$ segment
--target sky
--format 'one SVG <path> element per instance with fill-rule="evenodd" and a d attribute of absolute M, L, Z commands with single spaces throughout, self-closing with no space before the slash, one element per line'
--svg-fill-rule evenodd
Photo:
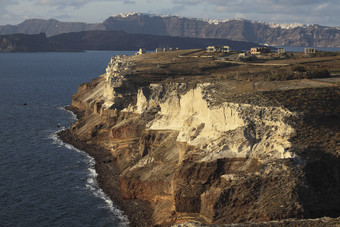
<path fill-rule="evenodd" d="M 214 19 L 219 19 L 240 18 L 257 21 L 262 21 L 270 23 L 289 23 L 312 24 L 340 27 L 340 0 L 96 0 L 98 1 L 90 0 L 0 0 L 0 25 L 11 24 L 18 24 L 27 19 L 37 18 L 38 19 L 56 19 L 61 21 L 97 23 L 103 21 L 113 15 L 126 12 L 135 12 L 152 14 L 173 15 L 195 18 Z"/>

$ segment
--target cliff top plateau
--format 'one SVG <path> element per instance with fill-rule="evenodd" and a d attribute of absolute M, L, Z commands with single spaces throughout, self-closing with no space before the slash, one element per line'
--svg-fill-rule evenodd
<path fill-rule="evenodd" d="M 80 85 L 70 107 L 78 116 L 78 121 L 69 129 L 60 133 L 62 139 L 87 152 L 95 158 L 99 184 L 128 216 L 132 226 L 170 225 L 189 226 L 228 224 L 270 226 L 334 226 L 339 225 L 340 208 L 340 53 L 318 52 L 312 54 L 294 53 L 269 53 L 257 55 L 240 54 L 236 52 L 222 53 L 209 52 L 199 49 L 144 54 L 133 56 L 116 56 L 111 59 L 104 74 L 90 82 Z"/>

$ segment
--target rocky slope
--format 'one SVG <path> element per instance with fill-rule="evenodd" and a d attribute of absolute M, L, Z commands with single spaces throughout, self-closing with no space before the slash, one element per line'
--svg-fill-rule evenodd
<path fill-rule="evenodd" d="M 340 123 L 339 83 L 303 79 L 299 80 L 288 80 L 300 73 L 302 78 L 310 72 L 319 73 L 321 69 L 335 70 L 340 60 L 339 56 L 294 59 L 288 64 L 275 65 L 233 64 L 210 57 L 196 51 L 175 51 L 166 53 L 156 53 L 138 56 L 118 56 L 111 59 L 105 73 L 91 82 L 80 85 L 77 93 L 73 97 L 71 108 L 78 113 L 79 119 L 69 130 L 62 133 L 61 137 L 74 144 L 84 144 L 97 149 L 92 155 L 108 154 L 103 159 L 97 158 L 98 165 L 104 167 L 112 164 L 120 169 L 119 182 L 120 198 L 126 201 L 140 200 L 149 202 L 152 216 L 148 224 L 132 218 L 132 225 L 147 225 L 154 224 L 169 225 L 193 220 L 208 224 L 259 222 L 296 218 L 339 217 L 340 177 L 339 153 Z M 104 174 L 98 177 L 104 180 L 103 186 L 109 194 L 110 190 L 106 183 L 113 180 Z M 303 65 L 305 72 L 296 71 L 297 65 Z M 133 212 L 126 211 L 130 216 L 134 216 Z"/>
<path fill-rule="evenodd" d="M 0 26 L 0 34 L 11 34 L 18 33 L 33 34 L 46 33 L 47 37 L 65 33 L 94 30 L 123 31 L 128 33 L 186 37 L 201 38 L 218 38 L 272 45 L 273 46 L 301 46 L 340 47 L 340 29 L 335 27 L 331 27 L 316 25 L 285 25 L 271 24 L 240 19 L 222 20 L 204 20 L 173 16 L 160 16 L 134 13 L 111 16 L 102 23 L 94 24 L 90 24 L 74 22 L 62 22 L 55 20 L 41 20 L 37 19 L 27 20 L 18 25 L 6 25 Z"/>

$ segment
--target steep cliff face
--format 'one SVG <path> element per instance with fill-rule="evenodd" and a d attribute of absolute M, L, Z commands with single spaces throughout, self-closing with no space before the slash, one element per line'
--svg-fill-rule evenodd
<path fill-rule="evenodd" d="M 296 94 L 309 90 L 308 86 L 314 86 L 313 94 L 327 96 L 330 103 L 335 102 L 339 96 L 339 88 L 329 88 L 330 97 L 312 83 L 288 92 L 286 86 L 270 95 L 274 101 L 265 105 L 261 104 L 268 98 L 268 93 L 262 93 L 253 88 L 250 93 L 239 92 L 237 101 L 213 102 L 229 88 L 219 88 L 214 80 L 202 83 L 202 75 L 206 78 L 206 69 L 193 76 L 185 76 L 172 72 L 172 79 L 165 75 L 164 68 L 174 67 L 175 58 L 173 54 L 151 55 L 129 57 L 119 56 L 111 59 L 105 74 L 89 83 L 80 86 L 77 94 L 73 96 L 72 106 L 85 114 L 70 130 L 78 140 L 97 145 L 111 152 L 113 159 L 122 172 L 120 176 L 120 188 L 123 199 L 142 199 L 150 202 L 153 209 L 153 223 L 166 225 L 192 220 L 208 223 L 256 222 L 292 218 L 334 216 L 340 212 L 336 204 L 339 200 L 339 156 L 337 142 L 325 149 L 310 149 L 307 140 L 313 137 L 300 135 L 312 124 L 307 120 L 313 111 L 297 109 L 302 102 L 289 103 L 289 96 L 301 99 Z M 327 189 L 319 190 L 318 181 L 313 176 L 319 179 L 325 176 L 333 179 L 333 184 L 327 181 Z M 329 126 L 329 140 L 333 141 L 339 135 L 337 125 Z M 331 170 L 323 170 L 326 159 L 320 158 L 327 154 L 333 157 Z M 339 108 L 335 106 L 329 110 L 334 122 L 339 122 Z M 229 86 L 246 86 L 247 82 L 234 82 Z M 215 60 L 205 58 L 205 67 L 212 64 Z M 253 101 L 249 101 L 249 95 L 258 97 Z M 159 67 L 167 62 L 170 67 Z M 310 100 L 306 94 L 301 100 Z M 303 123 L 296 124 L 297 119 Z M 196 58 L 190 61 L 201 61 Z"/>

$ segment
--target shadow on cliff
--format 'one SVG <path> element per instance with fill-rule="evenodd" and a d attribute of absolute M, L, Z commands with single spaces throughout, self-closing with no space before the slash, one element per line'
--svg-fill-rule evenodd
<path fill-rule="evenodd" d="M 298 188 L 298 192 L 304 213 L 309 218 L 317 218 L 325 216 L 332 217 L 340 217 L 340 167 L 339 144 L 340 120 L 339 109 L 339 101 L 328 102 L 329 100 L 336 99 L 336 96 L 328 99 L 322 99 L 322 103 L 329 103 L 329 106 L 323 105 L 314 107 L 314 111 L 310 111 L 305 117 L 302 122 L 298 124 L 297 137 L 292 142 L 304 148 L 298 154 L 305 162 L 303 170 L 304 175 L 300 180 L 300 184 Z M 319 110 L 326 113 L 317 114 Z"/>
<path fill-rule="evenodd" d="M 317 157 L 311 161 L 307 161 L 307 163 L 303 170 L 304 174 L 301 184 L 298 188 L 298 192 L 300 199 L 301 205 L 303 206 L 304 214 L 304 218 L 318 218 L 326 216 L 329 217 L 340 217 L 340 211 L 340 158 L 337 157 L 331 154 L 323 153 L 319 150 Z"/>

